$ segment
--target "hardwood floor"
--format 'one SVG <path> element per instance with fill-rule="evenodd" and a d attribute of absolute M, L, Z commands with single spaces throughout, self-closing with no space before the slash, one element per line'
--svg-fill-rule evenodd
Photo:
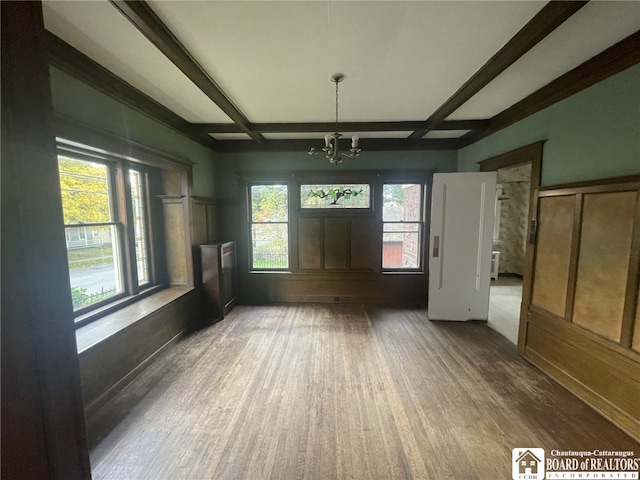
<path fill-rule="evenodd" d="M 520 311 L 522 298 L 522 279 L 503 276 L 491 281 L 488 321 L 488 325 L 506 337 L 515 345 L 517 345 L 518 337 Z"/>
<path fill-rule="evenodd" d="M 190 335 L 144 372 L 141 376 L 90 420 L 93 479 L 324 479 L 511 479 L 511 449 L 519 447 L 571 450 L 610 449 L 640 451 L 640 445 L 518 356 L 514 345 L 483 323 L 439 323 L 427 321 L 426 310 L 335 304 L 306 304 L 285 306 L 237 307 L 223 321 Z"/>

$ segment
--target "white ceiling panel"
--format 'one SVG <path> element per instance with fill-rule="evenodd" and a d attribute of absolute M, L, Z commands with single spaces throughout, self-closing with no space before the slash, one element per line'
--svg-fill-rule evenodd
<path fill-rule="evenodd" d="M 322 140 L 327 132 L 307 132 L 299 133 L 301 132 L 291 133 L 286 133 L 263 133 L 262 135 L 267 139 L 299 139 Z M 347 133 L 342 135 L 347 136 Z"/>
<path fill-rule="evenodd" d="M 262 123 L 284 123 L 333 122 L 335 113 L 335 86 L 328 78 L 335 72 L 347 76 L 340 85 L 340 122 L 425 121 L 522 29 L 548 2 L 544 1 L 233 1 L 149 0 L 128 6 L 128 14 L 148 22 L 149 30 L 167 28 L 248 120 L 246 127 Z M 233 123 L 227 116 L 108 1 L 44 1 L 45 28 L 190 123 Z M 590 1 L 457 110 L 448 120 L 489 119 L 578 65 L 638 30 L 640 23 L 640 1 Z M 280 133 L 262 134 L 267 139 L 322 139 L 326 132 L 292 133 L 285 124 Z M 406 139 L 412 132 L 355 132 L 363 138 Z M 463 136 L 468 130 L 428 131 L 424 139 L 454 139 Z M 245 133 L 210 135 L 219 140 L 250 139 Z M 555 4 L 548 13 L 572 10 L 573 4 Z M 159 16 L 165 27 L 143 13 L 149 7 Z"/>
<path fill-rule="evenodd" d="M 404 132 L 400 131 L 366 132 L 347 132 L 339 131 L 342 135 L 342 139 L 350 139 L 353 135 L 357 135 L 361 138 L 406 138 L 413 132 L 407 131 Z M 317 139 L 322 140 L 328 132 L 314 132 L 312 133 L 264 133 L 263 136 L 267 139 Z"/>
<path fill-rule="evenodd" d="M 247 117 L 253 122 L 291 122 L 332 121 L 334 114 L 334 85 L 328 80 L 331 73 L 342 72 L 347 78 L 340 85 L 340 119 L 344 121 L 377 121 L 424 120 L 443 103 L 529 20 L 544 6 L 545 2 L 413 2 L 393 1 L 371 2 L 306 2 L 150 1 L 152 8 Z"/>
<path fill-rule="evenodd" d="M 106 1 L 43 1 L 43 9 L 45 28 L 144 93 L 190 122 L 211 122 L 229 123 L 232 121 L 172 63 L 135 28 L 119 11 Z"/>
<path fill-rule="evenodd" d="M 350 137 L 357 134 L 360 138 L 406 138 L 413 132 L 409 131 L 381 131 L 377 132 L 373 131 L 369 131 L 367 132 L 340 132 L 346 137 Z"/>
<path fill-rule="evenodd" d="M 422 137 L 423 138 L 431 139 L 452 138 L 458 138 L 465 134 L 471 130 L 432 130 Z"/>
<path fill-rule="evenodd" d="M 640 29 L 640 1 L 591 1 L 506 70 L 488 85 L 451 115 L 448 119 L 478 119 L 491 118 L 550 82 Z"/>
<path fill-rule="evenodd" d="M 251 140 L 250 136 L 244 133 L 216 133 L 214 134 L 208 134 L 212 137 L 217 140 Z"/>

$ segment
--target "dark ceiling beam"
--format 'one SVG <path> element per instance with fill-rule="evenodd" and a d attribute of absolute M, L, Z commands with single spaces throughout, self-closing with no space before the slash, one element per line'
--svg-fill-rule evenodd
<path fill-rule="evenodd" d="M 479 140 L 504 128 L 587 88 L 640 62 L 640 30 L 631 35 L 554 80 L 517 103 L 490 119 L 488 129 L 470 132 L 459 139 L 459 149 L 467 146 Z"/>
<path fill-rule="evenodd" d="M 257 123 L 251 124 L 251 131 L 265 133 L 295 133 L 328 132 L 334 130 L 335 123 L 323 122 L 315 123 Z M 339 122 L 339 129 L 345 132 L 412 131 L 424 126 L 424 121 L 398 121 L 394 122 Z M 440 122 L 433 130 L 479 130 L 486 129 L 489 125 L 487 120 L 453 120 Z M 193 124 L 194 131 L 201 133 L 244 133 L 236 124 Z"/>
<path fill-rule="evenodd" d="M 147 3 L 141 0 L 137 1 L 123 0 L 109 0 L 113 5 L 150 41 L 168 58 L 234 122 L 239 126 L 241 130 L 255 140 L 262 142 L 264 138 L 258 133 L 251 131 L 249 121 L 181 43 L 155 13 Z"/>
<path fill-rule="evenodd" d="M 404 137 L 397 139 L 360 139 L 360 146 L 364 152 L 379 151 L 436 150 L 457 150 L 458 139 L 422 139 L 412 142 L 407 141 Z M 304 156 L 311 146 L 308 140 L 294 139 L 296 140 L 270 140 L 262 144 L 257 143 L 249 140 L 234 140 L 218 141 L 216 147 L 216 151 L 221 152 L 298 152 Z M 349 143 L 345 140 L 343 147 L 344 151 L 348 151 Z"/>
<path fill-rule="evenodd" d="M 191 124 L 109 71 L 50 32 L 47 32 L 46 38 L 50 64 L 90 86 L 169 127 L 190 139 L 204 146 L 215 149 L 216 141 L 208 135 L 195 133 Z"/>
<path fill-rule="evenodd" d="M 426 120 L 428 127 L 416 130 L 408 137 L 412 139 L 420 139 L 431 129 L 444 120 L 499 75 L 586 4 L 588 1 L 550 1 L 513 37 L 494 55 L 461 87 L 437 110 Z"/>
<path fill-rule="evenodd" d="M 47 33 L 50 64 L 96 89 L 167 126 L 188 138 L 216 151 L 297 151 L 306 152 L 310 146 L 308 140 L 272 140 L 261 144 L 251 141 L 216 141 L 207 133 L 244 133 L 237 124 L 191 124 L 106 69 L 53 34 Z M 395 150 L 454 149 L 458 139 L 433 139 L 410 142 L 404 139 L 361 139 L 360 144 L 371 151 Z M 255 131 L 272 133 L 279 132 L 303 132 L 332 131 L 336 124 L 331 123 L 302 123 L 298 124 L 272 123 L 254 124 Z M 413 126 L 424 122 L 409 121 L 407 122 L 348 122 L 339 124 L 341 131 L 345 126 L 356 131 L 408 131 Z M 475 130 L 488 128 L 488 120 L 459 120 L 443 122 L 440 126 L 443 130 Z"/>

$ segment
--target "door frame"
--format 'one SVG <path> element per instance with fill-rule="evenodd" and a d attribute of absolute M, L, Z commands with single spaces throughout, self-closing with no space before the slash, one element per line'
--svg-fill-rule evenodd
<path fill-rule="evenodd" d="M 541 182 L 543 147 L 546 140 L 542 140 L 478 162 L 480 172 L 496 171 L 502 168 L 508 168 L 531 162 L 531 171 L 529 205 L 527 228 L 527 236 L 528 240 L 526 245 L 522 297 L 520 313 L 517 348 L 520 354 L 524 355 L 525 344 L 527 329 L 527 312 L 531 301 L 533 272 L 535 249 L 535 237 L 537 229 L 537 215 L 538 193 Z"/>

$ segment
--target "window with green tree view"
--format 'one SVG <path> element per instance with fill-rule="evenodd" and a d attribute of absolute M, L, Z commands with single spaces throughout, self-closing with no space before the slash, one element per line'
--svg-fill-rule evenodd
<path fill-rule="evenodd" d="M 287 269 L 289 265 L 289 226 L 288 189 L 287 185 L 273 184 L 263 184 L 259 185 L 251 185 L 249 192 L 250 196 L 250 217 L 251 253 L 251 269 Z"/>
<path fill-rule="evenodd" d="M 103 158 L 89 160 L 87 155 L 64 152 L 58 156 L 58 161 L 71 289 L 74 311 L 79 315 L 128 295 L 135 294 L 152 282 L 150 277 L 148 203 L 145 169 L 131 166 L 123 160 Z M 118 177 L 123 176 L 127 181 L 117 182 Z"/>

